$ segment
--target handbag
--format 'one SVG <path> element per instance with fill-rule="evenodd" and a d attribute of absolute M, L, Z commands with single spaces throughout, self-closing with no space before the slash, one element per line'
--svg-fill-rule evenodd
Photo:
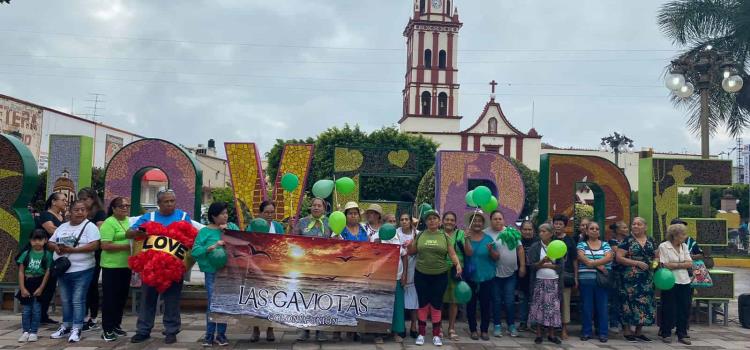
<path fill-rule="evenodd" d="M 691 283 L 691 287 L 696 288 L 707 288 L 713 286 L 713 282 L 706 265 L 702 259 L 693 261 L 691 270 L 692 272 Z"/>
<path fill-rule="evenodd" d="M 54 260 L 51 268 L 50 269 L 50 273 L 56 277 L 60 277 L 64 275 L 71 266 L 71 262 L 67 256 L 60 256 Z M 79 233 L 75 241 L 74 240 L 73 248 L 77 247 L 79 243 L 81 237 L 86 227 L 91 221 L 87 221 L 82 228 Z"/>
<path fill-rule="evenodd" d="M 596 268 L 596 282 L 598 287 L 603 288 L 611 289 L 613 285 L 613 275 L 611 271 L 606 273 Z M 586 245 L 591 252 L 590 247 L 587 242 Z M 593 253 L 591 257 L 593 261 Z"/>

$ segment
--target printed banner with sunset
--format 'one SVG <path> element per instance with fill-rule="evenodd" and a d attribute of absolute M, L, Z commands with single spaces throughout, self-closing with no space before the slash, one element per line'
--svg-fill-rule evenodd
<path fill-rule="evenodd" d="M 302 328 L 371 331 L 388 331 L 393 314 L 394 294 L 399 257 L 399 247 L 394 245 L 297 236 L 226 231 L 223 237 L 227 255 L 227 266 L 217 273 L 211 304 L 212 317 L 218 320 L 237 321 L 267 320 L 273 323 Z"/>

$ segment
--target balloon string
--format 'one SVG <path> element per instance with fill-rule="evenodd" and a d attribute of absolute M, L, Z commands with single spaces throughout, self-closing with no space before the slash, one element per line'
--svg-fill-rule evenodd
<path fill-rule="evenodd" d="M 340 208 L 340 204 L 338 198 L 338 192 L 336 188 L 336 177 L 334 174 L 333 178 L 334 184 L 334 200 L 336 209 L 339 210 Z"/>

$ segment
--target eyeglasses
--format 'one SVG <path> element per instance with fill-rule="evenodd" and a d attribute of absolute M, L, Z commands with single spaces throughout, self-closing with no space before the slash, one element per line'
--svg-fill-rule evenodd
<path fill-rule="evenodd" d="M 122 209 L 127 209 L 131 208 L 131 205 L 129 204 L 125 204 L 121 205 L 115 207 L 117 208 Z"/>
<path fill-rule="evenodd" d="M 157 194 L 170 193 L 174 193 L 176 192 L 172 189 L 164 189 L 159 191 L 158 190 Z"/>

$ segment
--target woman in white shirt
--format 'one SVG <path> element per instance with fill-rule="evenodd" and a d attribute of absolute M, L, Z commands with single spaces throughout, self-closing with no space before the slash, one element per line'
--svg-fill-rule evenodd
<path fill-rule="evenodd" d="M 59 329 L 50 336 L 54 339 L 59 339 L 68 336 L 69 342 L 79 342 L 86 312 L 86 297 L 88 288 L 94 274 L 94 269 L 96 265 L 95 252 L 99 247 L 100 234 L 96 225 L 87 219 L 88 211 L 84 202 L 79 200 L 74 202 L 71 211 L 70 221 L 59 226 L 50 238 L 48 246 L 50 250 L 54 251 L 53 260 L 62 257 L 67 257 L 70 262 L 70 266 L 62 276 L 58 276 L 59 289 L 63 310 L 63 321 Z"/>
<path fill-rule="evenodd" d="M 675 277 L 675 283 L 672 289 L 661 291 L 662 311 L 661 315 L 662 319 L 659 334 L 665 343 L 672 343 L 672 330 L 676 325 L 676 332 L 679 342 L 686 345 L 691 345 L 687 332 L 690 304 L 691 281 L 688 271 L 692 266 L 692 260 L 687 245 L 684 243 L 687 237 L 685 225 L 679 224 L 673 224 L 668 227 L 665 241 L 659 245 L 659 260 L 662 266 L 672 271 Z"/>

